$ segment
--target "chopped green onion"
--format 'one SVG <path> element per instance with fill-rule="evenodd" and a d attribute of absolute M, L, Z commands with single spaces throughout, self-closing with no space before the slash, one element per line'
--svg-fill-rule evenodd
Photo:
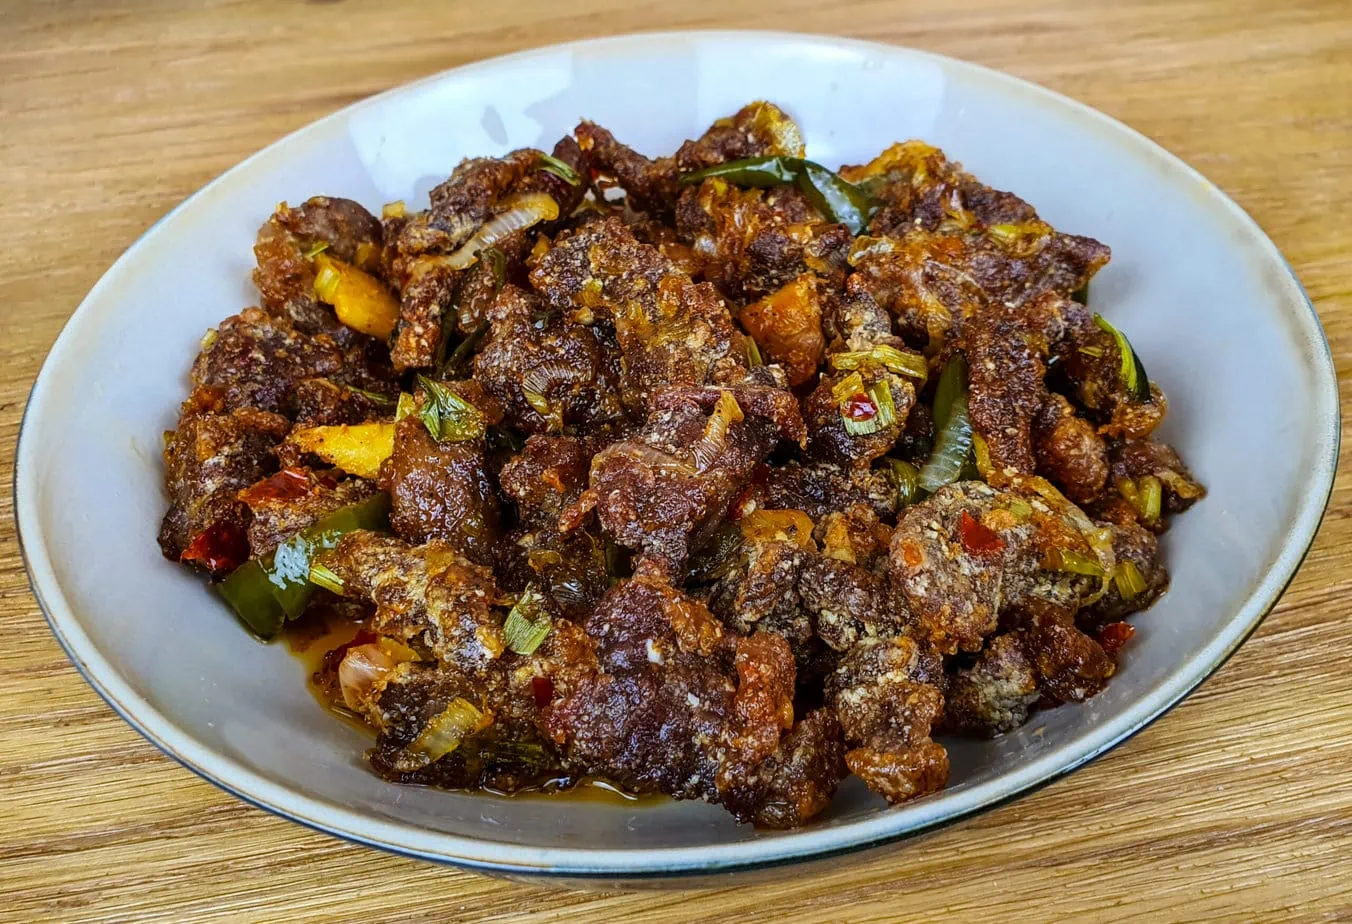
<path fill-rule="evenodd" d="M 842 422 L 847 433 L 851 435 L 866 435 L 886 429 L 896 423 L 896 409 L 889 383 L 884 379 L 869 387 L 866 392 L 875 410 L 873 415 L 864 419 L 856 419 L 842 408 Z"/>
<path fill-rule="evenodd" d="M 1078 352 L 1084 355 L 1096 358 L 1100 358 L 1103 356 L 1104 352 L 1102 348 L 1095 346 L 1083 346 L 1078 348 Z"/>
<path fill-rule="evenodd" d="M 388 495 L 382 492 L 358 503 L 337 510 L 280 544 L 273 554 L 264 559 L 250 559 L 214 587 L 233 608 L 241 620 L 258 636 L 265 639 L 275 636 L 286 621 L 298 617 L 308 605 L 314 586 L 310 581 L 312 562 L 319 554 L 335 547 L 343 536 L 358 529 L 382 529 L 387 523 Z"/>
<path fill-rule="evenodd" d="M 483 415 L 476 407 L 443 384 L 419 375 L 416 380 L 425 395 L 418 415 L 432 436 L 439 441 L 462 441 L 478 439 L 485 435 L 486 425 Z"/>
<path fill-rule="evenodd" d="M 855 370 L 868 363 L 878 364 L 896 374 L 918 380 L 922 384 L 926 381 L 928 374 L 928 365 L 926 359 L 920 354 L 908 353 L 886 344 L 877 344 L 867 351 L 855 351 L 831 354 L 830 359 L 833 368 L 840 370 Z"/>
<path fill-rule="evenodd" d="M 330 245 L 327 241 L 317 241 L 310 246 L 304 253 L 304 258 L 308 260 L 312 260 L 321 253 L 329 249 Z"/>
<path fill-rule="evenodd" d="M 1123 387 L 1136 400 L 1144 402 L 1151 400 L 1150 383 L 1143 364 L 1138 355 L 1124 334 L 1100 315 L 1094 314 L 1094 320 L 1097 326 L 1114 337 L 1121 359 L 1121 367 L 1120 374 Z"/>
<path fill-rule="evenodd" d="M 1047 555 L 1047 562 L 1051 569 L 1086 576 L 1102 578 L 1106 576 L 1106 572 L 1103 566 L 1097 559 L 1073 550 L 1063 549 L 1054 549 Z"/>
<path fill-rule="evenodd" d="M 750 334 L 745 334 L 746 348 L 746 354 L 748 366 L 752 368 L 759 367 L 764 365 L 764 361 L 756 340 Z"/>
<path fill-rule="evenodd" d="M 532 583 L 528 585 L 512 608 L 503 626 L 503 631 L 507 646 L 515 653 L 527 656 L 533 654 L 548 635 L 552 627 L 551 619 L 543 606 L 543 598 Z"/>
<path fill-rule="evenodd" d="M 575 169 L 563 161 L 543 152 L 538 155 L 539 169 L 543 170 L 554 175 L 568 184 L 575 187 L 580 185 L 582 181 L 580 176 Z"/>
<path fill-rule="evenodd" d="M 935 395 L 934 414 L 938 436 L 930 457 L 920 471 L 918 478 L 920 487 L 930 494 L 959 479 L 971 455 L 973 434 L 968 412 L 967 365 L 962 353 L 955 353 L 940 375 Z"/>
<path fill-rule="evenodd" d="M 1148 522 L 1153 522 L 1159 519 L 1162 506 L 1162 484 L 1160 479 L 1152 474 L 1143 477 L 1137 482 L 1139 493 L 1138 508 L 1144 520 Z"/>
<path fill-rule="evenodd" d="M 324 302 L 328 304 L 333 304 L 334 299 L 341 284 L 341 275 L 338 269 L 330 263 L 323 266 L 316 275 L 313 286 L 315 294 Z"/>
<path fill-rule="evenodd" d="M 918 469 L 910 462 L 886 456 L 885 461 L 897 490 L 898 508 L 906 507 L 914 503 L 919 499 L 920 491 L 918 481 Z"/>
<path fill-rule="evenodd" d="M 548 398 L 538 392 L 523 388 L 523 395 L 529 406 L 542 416 L 547 417 L 550 415 L 551 406 Z"/>
<path fill-rule="evenodd" d="M 214 344 L 218 338 L 218 330 L 215 328 L 209 328 L 205 333 L 200 340 L 200 346 L 203 351 L 210 349 Z"/>
<path fill-rule="evenodd" d="M 344 594 L 344 583 L 338 575 L 326 566 L 317 562 L 312 562 L 309 570 L 308 579 L 310 583 L 321 587 L 335 594 L 340 595 Z"/>
<path fill-rule="evenodd" d="M 856 371 L 847 376 L 832 386 L 832 396 L 838 405 L 861 393 L 866 392 L 862 374 Z"/>
<path fill-rule="evenodd" d="M 409 747 L 409 751 L 427 757 L 430 762 L 435 762 L 456 749 L 464 739 L 473 735 L 492 724 L 492 716 L 483 712 L 462 697 L 455 697 L 442 713 L 432 719 L 418 737 Z"/>
<path fill-rule="evenodd" d="M 1147 589 L 1147 585 L 1138 567 L 1131 560 L 1125 560 L 1118 563 L 1114 570 L 1113 580 L 1119 594 L 1123 600 L 1130 601 Z"/>

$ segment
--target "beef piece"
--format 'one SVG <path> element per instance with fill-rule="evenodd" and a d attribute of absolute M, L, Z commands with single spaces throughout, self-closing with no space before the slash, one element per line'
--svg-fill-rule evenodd
<path fill-rule="evenodd" d="M 759 495 L 760 505 L 774 509 L 799 509 L 815 520 L 832 511 L 842 511 L 857 503 L 866 503 L 881 517 L 889 517 L 897 511 L 897 486 L 882 471 L 823 463 L 804 465 L 789 461 L 787 465 L 771 467 Z"/>
<path fill-rule="evenodd" d="M 683 191 L 676 210 L 676 226 L 680 239 L 690 246 L 702 276 L 737 301 L 750 301 L 769 294 L 799 276 L 812 270 L 833 278 L 835 286 L 842 285 L 848 268 L 845 258 L 853 237 L 844 226 L 827 222 L 795 186 L 782 186 L 769 189 L 741 189 L 715 177 Z"/>
<path fill-rule="evenodd" d="M 414 543 L 441 538 L 472 561 L 492 565 L 494 545 L 498 536 L 500 515 L 496 492 L 486 465 L 483 440 L 443 442 L 433 439 L 418 416 L 409 416 L 396 423 L 393 453 L 382 465 L 380 483 L 391 495 L 390 524 L 398 535 Z"/>
<path fill-rule="evenodd" d="M 536 296 L 510 285 L 499 294 L 489 313 L 491 324 L 486 344 L 474 362 L 475 378 L 505 407 L 508 421 L 517 429 L 528 434 L 612 426 L 625 419 L 618 392 L 619 358 L 613 348 L 589 329 L 555 312 L 544 312 Z"/>
<path fill-rule="evenodd" d="M 868 504 L 856 504 L 844 511 L 828 513 L 816 529 L 821 538 L 822 554 L 807 561 L 800 575 L 799 586 L 804 608 L 811 615 L 818 637 L 834 651 L 847 651 L 864 639 L 889 638 L 904 633 L 909 622 L 905 602 L 891 591 L 886 572 L 891 530 L 882 524 Z"/>
<path fill-rule="evenodd" d="M 377 608 L 369 628 L 378 634 L 395 638 L 462 672 L 479 675 L 501 656 L 506 646 L 501 630 L 503 615 L 493 608 L 499 596 L 492 571 L 467 560 L 450 544 L 437 539 L 415 547 L 395 537 L 359 530 L 346 534 L 334 549 L 321 558 L 343 583 L 346 595 L 369 599 Z"/>
<path fill-rule="evenodd" d="M 1045 570 L 1046 564 L 1063 550 L 1095 559 L 1084 531 L 1093 524 L 1067 502 L 1056 507 L 1036 494 L 1000 492 L 980 482 L 962 482 L 942 488 L 930 498 L 907 509 L 891 539 L 890 570 L 894 587 L 902 594 L 913 615 L 919 635 L 944 654 L 981 649 L 983 639 L 1002 625 L 1015 626 L 1042 619 L 1069 622 L 1083 599 L 1099 586 L 1099 582 L 1070 572 Z"/>
<path fill-rule="evenodd" d="M 572 678 L 566 693 L 556 684 L 545 712 L 545 724 L 569 761 L 632 789 L 723 803 L 741 819 L 785 817 L 790 810 L 771 806 L 797 793 L 797 813 L 804 814 L 826 803 L 817 794 L 831 791 L 838 776 L 830 761 L 829 727 L 814 724 L 782 748 L 783 733 L 792 727 L 793 660 L 786 643 L 776 636 L 762 633 L 748 638 L 728 638 L 706 608 L 663 582 L 637 576 L 612 588 L 587 622 L 586 631 L 595 644 L 596 668 L 590 676 Z"/>
<path fill-rule="evenodd" d="M 294 209 L 283 203 L 259 230 L 254 248 L 257 265 L 253 277 L 266 311 L 309 335 L 327 334 L 345 349 L 369 339 L 343 326 L 328 307 L 315 298 L 313 288 L 316 273 L 312 254 L 322 245 L 324 253 L 378 276 L 381 272 L 380 258 L 383 234 L 380 222 L 358 203 L 347 199 L 316 196 Z"/>
<path fill-rule="evenodd" d="M 532 584 L 554 603 L 559 612 L 567 618 L 581 621 L 591 612 L 611 583 L 604 540 L 591 529 L 585 528 L 562 532 L 550 525 L 531 528 L 522 527 L 507 534 L 501 542 L 495 570 L 505 588 L 518 592 Z"/>
<path fill-rule="evenodd" d="M 1072 406 L 1063 396 L 1054 394 L 1046 398 L 1034 424 L 1033 439 L 1038 471 L 1059 486 L 1070 499 L 1079 504 L 1088 504 L 1100 495 L 1107 481 L 1108 467 L 1105 444 L 1091 423 L 1077 416 Z"/>
<path fill-rule="evenodd" d="M 290 424 L 283 416 L 248 407 L 227 410 L 218 390 L 197 388 L 185 403 L 177 430 L 168 438 L 164 451 L 166 489 L 171 502 L 158 535 L 164 556 L 203 568 L 220 577 L 244 562 L 248 555 L 249 510 L 237 497 L 238 492 L 259 480 L 276 464 L 273 449 L 288 433 Z"/>
<path fill-rule="evenodd" d="M 535 435 L 527 439 L 521 452 L 511 458 L 500 470 L 499 479 L 503 494 L 516 501 L 522 521 L 536 526 L 555 523 L 563 510 L 576 499 L 586 487 L 593 446 L 578 437 Z"/>
<path fill-rule="evenodd" d="M 672 212 L 681 190 L 679 179 L 681 174 L 733 160 L 764 155 L 803 156 L 801 135 L 792 120 L 775 105 L 767 102 L 756 102 L 744 107 L 731 117 L 718 120 L 698 139 L 685 142 L 673 156 L 650 160 L 617 141 L 609 131 L 584 119 L 574 132 L 595 171 L 619 185 L 634 208 L 664 216 Z"/>
<path fill-rule="evenodd" d="M 256 483 L 238 494 L 239 500 L 247 505 L 251 515 L 247 534 L 251 558 L 264 558 L 273 553 L 280 544 L 335 511 L 359 503 L 375 493 L 376 485 L 358 478 L 338 482 L 330 476 L 302 467 L 285 469 Z"/>
<path fill-rule="evenodd" d="M 1032 207 L 1013 194 L 988 188 L 946 159 L 941 151 L 921 142 L 913 141 L 891 146 L 867 165 L 841 167 L 840 175 L 853 182 L 867 181 L 884 204 L 871 219 L 869 233 L 878 236 L 900 236 L 913 230 L 964 235 L 989 246 L 987 254 L 974 265 L 974 278 L 991 290 L 1000 289 L 1002 302 L 1035 288 L 1049 289 L 1067 295 L 1080 288 L 1110 259 L 1110 249 L 1093 239 L 1063 234 L 1040 220 Z"/>
<path fill-rule="evenodd" d="M 665 389 L 656 401 L 646 425 L 631 437 L 608 446 L 593 458 L 589 489 L 582 502 L 595 506 L 602 527 L 616 542 L 654 560 L 650 563 L 672 574 L 683 574 L 688 555 L 706 542 L 748 482 L 756 466 L 767 457 L 782 435 L 801 438 L 802 429 L 791 394 L 769 386 L 749 385 L 725 389 Z"/>
<path fill-rule="evenodd" d="M 1013 308 L 1002 304 L 995 305 L 969 319 L 960 340 L 968 362 L 969 411 L 974 430 L 984 438 L 993 470 L 1001 477 L 1016 473 L 1032 475 L 1036 467 L 1033 445 L 1032 425 L 1047 399 L 1046 361 L 1052 345 L 1063 337 L 1066 329 L 1064 309 L 1077 303 L 1049 295 L 1028 305 Z"/>
<path fill-rule="evenodd" d="M 710 284 L 695 284 L 656 248 L 638 241 L 620 219 L 607 217 L 562 234 L 531 272 L 531 283 L 553 308 L 583 322 L 599 319 L 612 323 L 624 363 L 620 392 L 630 410 L 640 410 L 650 390 L 662 386 L 733 382 L 745 374 L 738 338 L 723 300 Z"/>
<path fill-rule="evenodd" d="M 867 351 L 876 344 L 905 348 L 904 340 L 894 334 L 891 315 L 857 284 L 851 292 L 828 292 L 822 300 L 822 329 L 832 352 L 853 351 Z"/>
<path fill-rule="evenodd" d="M 392 281 L 398 284 L 401 297 L 400 319 L 391 353 L 395 369 L 429 368 L 436 359 L 446 325 L 443 317 L 456 300 L 469 315 L 482 302 L 474 298 L 492 277 L 491 271 L 450 268 L 441 257 L 453 253 L 489 220 L 519 204 L 521 195 L 543 192 L 555 200 L 561 216 L 568 215 L 580 200 L 583 190 L 541 169 L 541 151 L 521 148 L 500 158 L 472 158 L 461 162 L 446 181 L 431 190 L 429 210 L 391 222 L 387 232 L 391 240 L 391 252 L 386 254 Z M 494 243 L 512 261 L 523 257 L 528 243 L 523 232 Z M 582 170 L 581 152 L 567 138 L 555 147 L 555 156 Z M 467 318 L 461 318 L 462 330 L 468 330 Z"/>
<path fill-rule="evenodd" d="M 840 782 L 847 774 L 840 724 L 830 709 L 816 709 L 795 724 L 792 730 L 781 739 L 776 750 L 752 771 L 740 777 L 722 795 L 723 801 L 738 818 L 750 818 L 758 825 L 771 828 L 789 828 L 799 826 L 820 814 L 829 804 Z"/>
<path fill-rule="evenodd" d="M 855 373 L 840 372 L 822 376 L 817 386 L 803 402 L 803 416 L 809 432 L 807 455 L 811 460 L 849 467 L 868 467 L 873 460 L 885 454 L 897 440 L 904 427 L 906 418 L 915 402 L 915 388 L 911 382 L 876 365 L 868 364 L 858 369 L 859 379 L 853 379 Z M 890 395 L 894 410 L 894 420 L 888 425 L 866 434 L 851 434 L 845 429 L 844 416 L 865 422 L 881 413 L 875 394 L 884 389 Z M 843 399 L 837 393 L 848 379 L 861 383 L 864 389 L 851 389 Z"/>
<path fill-rule="evenodd" d="M 944 726 L 962 732 L 993 735 L 1005 732 L 1022 725 L 1041 696 L 1036 666 L 1020 632 L 1013 632 L 993 637 L 971 667 L 958 670 L 949 684 L 945 705 Z"/>
<path fill-rule="evenodd" d="M 1159 478 L 1163 487 L 1163 511 L 1172 514 L 1181 513 L 1205 495 L 1205 489 L 1197 481 L 1172 447 L 1160 441 L 1152 439 L 1110 440 L 1108 445 L 1109 465 L 1109 481 L 1115 486 L 1119 479 L 1137 480 L 1149 474 Z"/>
<path fill-rule="evenodd" d="M 946 785 L 949 768 L 946 750 L 930 738 L 931 727 L 942 715 L 945 697 L 937 684 L 942 680 L 942 661 L 908 636 L 884 640 L 872 639 L 856 644 L 827 682 L 827 697 L 840 722 L 849 749 L 844 756 L 849 769 L 872 789 L 894 805 L 937 790 Z"/>
<path fill-rule="evenodd" d="M 390 397 L 397 391 L 382 363 L 372 361 L 361 344 L 344 349 L 328 334 L 309 335 L 283 318 L 275 317 L 257 308 L 249 308 L 221 323 L 215 336 L 195 359 L 191 375 L 193 386 L 218 389 L 223 408 L 230 410 L 247 406 L 296 417 L 304 407 L 313 407 L 313 392 L 301 392 L 300 385 L 310 378 L 329 379 L 334 386 L 349 391 L 355 388 Z"/>
<path fill-rule="evenodd" d="M 1096 632 L 1106 625 L 1149 607 L 1168 589 L 1169 574 L 1162 557 L 1157 539 L 1153 533 L 1134 523 L 1111 526 L 1113 553 L 1118 566 L 1128 562 L 1135 566 L 1146 587 L 1133 596 L 1123 597 L 1117 581 L 1110 583 L 1103 597 L 1078 612 L 1075 622 L 1087 631 Z"/>
<path fill-rule="evenodd" d="M 296 383 L 294 397 L 297 426 L 352 425 L 387 416 L 394 410 L 397 402 L 397 384 L 391 381 L 370 382 L 371 388 L 361 388 L 340 384 L 330 379 L 320 378 L 308 378 Z"/>
<path fill-rule="evenodd" d="M 795 631 L 793 625 L 800 624 L 811 636 L 811 626 L 802 610 L 802 602 L 799 590 L 800 577 L 806 561 L 815 556 L 811 521 L 803 512 L 758 509 L 742 518 L 735 530 L 738 535 L 733 551 L 718 566 L 718 579 L 710 591 L 709 606 L 731 629 L 743 634 L 750 633 L 759 625 L 773 625 L 780 633 L 791 637 L 804 634 L 802 629 Z"/>

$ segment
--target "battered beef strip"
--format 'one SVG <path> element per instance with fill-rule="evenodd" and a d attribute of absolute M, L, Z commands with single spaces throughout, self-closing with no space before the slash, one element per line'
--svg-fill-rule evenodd
<path fill-rule="evenodd" d="M 739 638 L 726 635 L 707 608 L 659 579 L 638 577 L 623 581 L 609 592 L 586 623 L 586 632 L 595 645 L 595 671 L 563 691 L 555 684 L 544 722 L 569 760 L 637 792 L 657 792 L 720 803 L 741 820 L 780 825 L 799 824 L 824 808 L 844 773 L 834 721 L 828 716 L 810 716 L 795 726 L 793 712 L 794 664 L 787 643 L 771 633 Z"/>
<path fill-rule="evenodd" d="M 648 394 L 657 387 L 734 382 L 745 374 L 745 353 L 724 301 L 709 283 L 696 284 L 656 247 L 639 242 L 621 220 L 611 217 L 562 234 L 531 272 L 530 282 L 552 308 L 585 323 L 600 320 L 613 326 L 622 357 L 621 394 L 630 411 L 640 412 Z"/>
<path fill-rule="evenodd" d="M 339 323 L 330 309 L 321 303 L 313 294 L 316 271 L 313 258 L 319 251 L 380 277 L 383 240 L 382 224 L 361 205 L 349 199 L 316 196 L 294 209 L 283 203 L 258 232 L 254 249 L 257 265 L 252 277 L 261 295 L 262 308 L 275 317 L 286 320 L 306 334 L 327 334 L 344 348 L 373 341 Z"/>
<path fill-rule="evenodd" d="M 839 175 L 853 182 L 866 184 L 884 204 L 871 219 L 869 233 L 878 237 L 903 237 L 916 230 L 947 235 L 961 235 L 996 247 L 977 256 L 971 266 L 980 285 L 1003 302 L 1045 289 L 1067 295 L 1083 286 L 1109 260 L 1109 248 L 1090 238 L 1062 234 L 1038 218 L 1034 209 L 1015 195 L 985 186 L 948 159 L 938 149 L 918 141 L 893 145 L 867 165 L 842 167 Z"/>
<path fill-rule="evenodd" d="M 931 738 L 931 729 L 943 715 L 942 660 L 910 636 L 885 639 L 868 639 L 853 647 L 827 682 L 826 695 L 840 722 L 847 745 L 846 765 L 871 788 L 894 805 L 938 790 L 948 782 L 949 762 L 945 749 Z"/>
<path fill-rule="evenodd" d="M 498 296 L 488 314 L 490 326 L 485 345 L 474 361 L 474 378 L 504 406 L 509 424 L 525 434 L 614 428 L 626 420 L 619 394 L 620 363 L 617 349 L 587 326 L 577 323 L 559 311 L 547 311 L 536 295 L 508 284 Z"/>
<path fill-rule="evenodd" d="M 609 131 L 590 121 L 583 120 L 574 131 L 582 150 L 588 155 L 591 168 L 601 181 L 598 185 L 602 192 L 612 182 L 624 190 L 628 201 L 636 209 L 664 217 L 672 215 L 681 192 L 679 180 L 682 174 L 734 160 L 766 155 L 802 156 L 804 150 L 801 135 L 795 123 L 774 104 L 762 101 L 749 104 L 730 117 L 716 121 L 700 138 L 684 142 L 673 156 L 650 160 L 617 141 Z"/>
<path fill-rule="evenodd" d="M 496 488 L 486 462 L 486 446 L 483 438 L 443 442 L 432 437 L 420 417 L 409 415 L 395 424 L 392 455 L 382 464 L 379 483 L 391 496 L 390 523 L 397 535 L 417 544 L 432 539 L 442 539 L 471 560 L 491 567 L 500 531 L 500 508 Z M 474 381 L 444 383 L 484 414 L 490 426 L 501 421 L 501 410 Z"/>
<path fill-rule="evenodd" d="M 783 465 L 768 468 L 762 485 L 757 486 L 755 498 L 761 506 L 772 509 L 799 509 L 815 520 L 831 512 L 841 512 L 858 503 L 867 504 L 879 517 L 889 518 L 897 512 L 897 488 L 895 483 L 881 470 L 845 466 L 829 463 L 801 464 L 794 460 Z"/>
<path fill-rule="evenodd" d="M 821 274 L 834 288 L 840 288 L 849 269 L 846 258 L 853 236 L 845 226 L 827 221 L 795 186 L 779 186 L 767 190 L 739 188 L 717 178 L 709 178 L 681 193 L 674 218 L 680 241 L 689 246 L 701 275 L 734 300 L 746 302 L 768 295 L 806 272 Z"/>
<path fill-rule="evenodd" d="M 593 458 L 589 486 L 579 502 L 585 510 L 593 507 L 608 537 L 638 554 L 652 568 L 669 575 L 683 575 L 689 555 L 712 537 L 731 505 L 747 485 L 753 473 L 782 439 L 802 441 L 804 429 L 793 396 L 773 385 L 745 384 L 725 388 L 666 388 L 654 395 L 647 424 L 631 436 L 607 447 Z"/>
<path fill-rule="evenodd" d="M 249 507 L 250 515 L 248 534 L 250 557 L 262 559 L 272 554 L 279 545 L 333 512 L 360 502 L 377 492 L 376 484 L 360 479 L 339 480 L 333 473 L 315 471 L 303 466 L 287 468 L 261 480 L 240 493 L 237 498 Z"/>
<path fill-rule="evenodd" d="M 474 294 L 467 289 L 480 274 L 470 274 L 469 269 L 453 269 L 444 261 L 487 223 L 518 205 L 530 194 L 544 194 L 554 200 L 560 218 L 566 218 L 580 204 L 585 188 L 580 181 L 576 186 L 543 169 L 546 163 L 537 149 L 519 149 L 499 158 L 472 158 L 461 162 L 446 181 L 431 190 L 429 210 L 414 215 L 392 217 L 386 230 L 391 244 L 385 255 L 390 277 L 401 293 L 401 315 L 390 357 L 397 370 L 430 367 L 436 360 L 446 326 L 444 317 L 456 301 L 469 302 Z M 585 161 L 575 141 L 566 137 L 555 146 L 553 156 L 583 177 L 586 172 Z M 519 232 L 506 240 L 492 242 L 514 262 L 524 256 L 527 238 Z"/>
<path fill-rule="evenodd" d="M 258 308 L 249 308 L 221 323 L 195 360 L 191 374 L 192 386 L 218 389 L 222 406 L 231 410 L 247 406 L 296 418 L 304 412 L 308 423 L 343 423 L 388 411 L 398 391 L 386 364 L 371 360 L 361 345 L 344 348 L 327 333 L 309 334 L 283 317 L 272 315 Z M 332 399 L 318 395 L 319 390 L 335 393 Z M 332 418 L 324 411 L 332 407 Z"/>
<path fill-rule="evenodd" d="M 291 423 L 281 415 L 251 407 L 229 408 L 219 389 L 198 387 L 185 403 L 178 428 L 167 436 L 164 452 L 166 487 L 170 502 L 159 533 L 159 543 L 165 557 L 201 568 L 216 576 L 224 576 L 249 557 L 249 509 L 236 495 L 260 479 L 276 465 L 273 449 L 288 433 Z"/>
<path fill-rule="evenodd" d="M 492 570 L 469 561 L 446 541 L 434 540 L 415 546 L 397 538 L 359 529 L 344 535 L 335 548 L 322 556 L 322 561 L 342 582 L 345 595 L 371 601 L 377 607 L 369 628 L 378 635 L 393 638 L 467 675 L 482 675 L 503 653 L 506 647 L 501 628 L 503 616 L 495 607 L 500 596 Z"/>

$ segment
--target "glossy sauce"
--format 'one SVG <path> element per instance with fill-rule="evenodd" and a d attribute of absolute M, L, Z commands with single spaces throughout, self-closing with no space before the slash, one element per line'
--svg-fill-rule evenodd
<path fill-rule="evenodd" d="M 327 653 L 352 641 L 365 624 L 365 620 L 354 620 L 312 612 L 287 625 L 282 636 L 289 650 L 300 662 L 305 670 L 307 687 L 316 700 L 331 714 L 368 736 L 374 737 L 372 729 L 364 720 L 345 705 L 335 684 L 325 681 L 322 670 Z M 484 790 L 490 794 L 518 799 L 559 799 L 631 807 L 668 801 L 666 796 L 658 794 L 632 794 L 605 780 L 585 778 L 575 784 L 562 788 L 558 785 L 567 781 L 545 781 L 538 787 L 511 793 Z"/>

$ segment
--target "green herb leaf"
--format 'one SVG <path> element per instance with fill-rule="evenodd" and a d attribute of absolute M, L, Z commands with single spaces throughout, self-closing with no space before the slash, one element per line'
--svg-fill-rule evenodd
<path fill-rule="evenodd" d="M 478 439 L 484 436 L 486 431 L 486 422 L 481 412 L 446 385 L 420 375 L 415 379 L 424 396 L 418 415 L 431 435 L 439 441 L 462 441 Z"/>
<path fill-rule="evenodd" d="M 1094 314 L 1094 320 L 1097 326 L 1114 337 L 1121 359 L 1121 379 L 1124 389 L 1137 401 L 1146 402 L 1151 400 L 1150 383 L 1143 364 L 1138 355 L 1124 334 L 1100 315 Z"/>
<path fill-rule="evenodd" d="M 538 157 L 540 169 L 552 174 L 570 185 L 575 187 L 580 185 L 582 181 L 581 177 L 573 167 L 549 154 L 541 153 Z"/>

